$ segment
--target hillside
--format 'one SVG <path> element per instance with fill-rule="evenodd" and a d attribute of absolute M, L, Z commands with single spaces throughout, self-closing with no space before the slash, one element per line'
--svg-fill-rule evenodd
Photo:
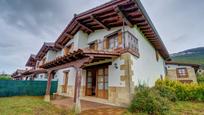
<path fill-rule="evenodd" d="M 180 52 L 172 54 L 171 55 L 172 60 L 174 61 L 183 62 L 191 63 L 200 64 L 204 65 L 204 47 L 198 47 L 200 48 L 196 48 L 190 49 Z"/>

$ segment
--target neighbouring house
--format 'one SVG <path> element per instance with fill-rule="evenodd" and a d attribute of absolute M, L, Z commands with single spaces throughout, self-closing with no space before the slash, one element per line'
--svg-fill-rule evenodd
<path fill-rule="evenodd" d="M 171 80 L 177 80 L 184 83 L 189 83 L 193 82 L 197 83 L 197 80 L 196 73 L 198 70 L 200 66 L 201 65 L 196 64 L 192 64 L 186 63 L 177 62 L 167 61 L 166 64 L 167 74 L 167 78 Z"/>
<path fill-rule="evenodd" d="M 27 70 L 20 69 L 17 69 L 11 76 L 13 80 L 23 80 L 23 76 L 22 73 L 23 73 Z"/>
<path fill-rule="evenodd" d="M 36 64 L 37 68 L 33 69 L 33 71 L 41 70 L 41 73 L 47 74 L 48 78 L 45 100 L 49 102 L 50 96 L 50 88 L 51 80 L 54 76 L 58 81 L 58 90 L 56 94 L 66 96 L 73 97 L 77 108 L 80 104 L 80 99 L 84 99 L 91 98 L 92 101 L 99 99 L 103 103 L 108 103 L 121 106 L 127 106 L 130 102 L 134 93 L 135 86 L 144 83 L 150 86 L 154 86 L 156 80 L 166 76 L 165 61 L 170 59 L 169 54 L 166 48 L 151 21 L 141 3 L 139 0 L 113 0 L 102 5 L 79 14 L 76 14 L 68 25 L 54 43 L 52 47 L 43 46 L 36 56 Z"/>
<path fill-rule="evenodd" d="M 48 61 L 56 58 L 54 57 L 58 55 L 52 55 L 52 53 L 57 51 L 58 49 L 54 45 L 54 43 L 50 43 L 50 42 L 48 43 L 44 43 L 41 48 L 37 54 L 38 55 L 31 54 L 25 66 L 27 67 L 27 70 L 22 74 L 24 75 L 23 80 L 38 80 L 42 81 L 44 80 L 46 81 L 48 77 L 47 75 L 47 71 L 46 71 L 41 68 L 39 68 L 39 65 L 41 65 L 45 63 L 45 61 Z M 49 56 L 50 52 L 52 52 L 51 55 L 50 54 Z"/>

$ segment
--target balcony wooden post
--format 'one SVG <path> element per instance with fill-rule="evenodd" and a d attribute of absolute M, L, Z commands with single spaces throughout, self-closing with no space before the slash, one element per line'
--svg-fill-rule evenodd
<path fill-rule="evenodd" d="M 82 69 L 80 68 L 76 68 L 76 73 L 75 84 L 74 99 L 74 106 L 76 114 L 79 114 L 81 111 L 80 94 L 81 82 L 81 75 Z"/>
<path fill-rule="evenodd" d="M 50 96 L 51 82 L 53 74 L 52 71 L 48 71 L 48 78 L 47 82 L 46 93 L 44 99 L 44 101 L 49 102 L 50 102 Z"/>

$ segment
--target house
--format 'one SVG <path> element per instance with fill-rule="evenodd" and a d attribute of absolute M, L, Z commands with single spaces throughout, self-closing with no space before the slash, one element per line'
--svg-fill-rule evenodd
<path fill-rule="evenodd" d="M 177 62 L 167 61 L 166 64 L 167 71 L 167 75 L 168 79 L 173 80 L 177 80 L 184 83 L 190 83 L 192 82 L 197 83 L 197 80 L 196 73 L 198 70 L 200 65 L 194 64 L 185 63 Z"/>
<path fill-rule="evenodd" d="M 75 14 L 74 17 L 54 43 L 52 47 L 43 46 L 35 58 L 38 60 L 35 65 L 39 68 L 33 71 L 40 70 L 47 74 L 48 78 L 45 100 L 49 102 L 50 94 L 51 79 L 55 76 L 58 80 L 58 89 L 57 94 L 65 96 L 74 97 L 74 101 L 76 105 L 76 109 L 80 107 L 80 99 L 85 99 L 90 96 L 92 101 L 99 99 L 104 103 L 105 102 L 120 106 L 127 106 L 130 102 L 134 93 L 135 86 L 144 83 L 150 86 L 154 86 L 155 81 L 166 76 L 165 67 L 165 61 L 170 59 L 169 54 L 166 48 L 151 21 L 141 3 L 139 0 L 113 0 L 102 5 L 79 14 Z"/>
<path fill-rule="evenodd" d="M 31 54 L 27 62 L 26 63 L 27 70 L 21 74 L 25 75 L 24 76 L 24 80 L 38 80 L 42 81 L 45 80 L 46 82 L 47 78 L 47 72 L 41 68 L 39 68 L 39 65 L 41 65 L 45 63 L 45 59 L 47 61 L 54 59 L 56 55 L 50 55 L 49 56 L 50 52 L 54 52 L 58 50 L 54 45 L 54 43 L 48 42 L 46 43 L 44 43 L 37 54 L 38 55 Z"/>
<path fill-rule="evenodd" d="M 23 80 L 23 75 L 21 74 L 27 70 L 17 69 L 11 76 L 13 80 Z"/>

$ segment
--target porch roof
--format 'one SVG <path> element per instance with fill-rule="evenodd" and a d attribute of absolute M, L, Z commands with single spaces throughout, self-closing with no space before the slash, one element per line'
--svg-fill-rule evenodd
<path fill-rule="evenodd" d="M 40 66 L 42 68 L 47 69 L 55 67 L 68 63 L 88 57 L 92 59 L 92 62 L 96 62 L 101 60 L 108 59 L 115 57 L 117 57 L 121 54 L 116 52 L 110 51 L 97 51 L 89 49 L 78 49 L 78 50 L 63 56 L 59 57 L 58 57 L 54 60 L 46 63 Z"/>
<path fill-rule="evenodd" d="M 28 70 L 22 73 L 22 75 L 29 75 L 34 74 L 47 73 L 47 70 L 43 69 L 31 69 L 29 70 Z"/>
<path fill-rule="evenodd" d="M 58 38 L 55 43 L 56 46 L 61 46 L 63 47 L 69 40 L 73 38 L 73 37 L 77 32 L 77 31 L 81 30 L 89 34 L 97 30 L 101 29 L 105 29 L 109 30 L 111 28 L 116 27 L 123 26 L 123 19 L 125 23 L 125 25 L 132 27 L 135 25 L 139 28 L 144 35 L 155 48 L 157 50 L 158 50 L 161 55 L 165 59 L 169 59 L 169 54 L 166 48 L 159 35 L 151 21 L 140 1 L 141 0 L 112 0 L 109 2 L 92 9 L 74 16 L 74 17 L 62 33 Z"/>

